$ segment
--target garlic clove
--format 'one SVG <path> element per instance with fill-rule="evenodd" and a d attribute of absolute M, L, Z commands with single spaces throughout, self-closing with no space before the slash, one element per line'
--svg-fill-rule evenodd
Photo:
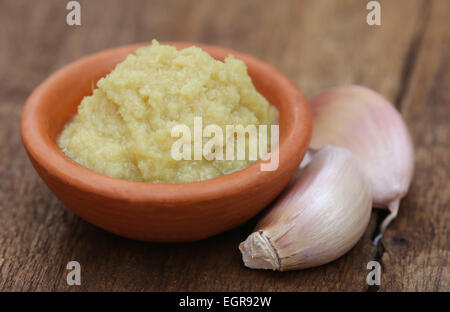
<path fill-rule="evenodd" d="M 412 142 L 407 128 L 401 116 L 391 103 L 378 93 L 367 88 L 359 86 L 341 86 L 322 93 L 312 99 L 311 104 L 314 117 L 313 135 L 311 141 L 311 148 L 318 148 L 330 144 L 347 148 L 353 153 L 370 181 L 374 206 L 389 209 L 391 213 L 383 222 L 381 227 L 382 234 L 388 225 L 397 215 L 400 199 L 406 195 L 412 178 L 413 170 L 413 151 Z"/>
<path fill-rule="evenodd" d="M 250 268 L 261 269 L 269 269 L 283 271 L 313 267 L 335 260 L 351 249 L 358 241 L 364 232 L 369 222 L 372 204 L 370 186 L 363 172 L 350 152 L 342 148 L 327 146 L 314 153 L 310 162 L 298 175 L 275 202 L 273 206 L 258 224 L 254 232 L 239 246 L 245 265 Z"/>

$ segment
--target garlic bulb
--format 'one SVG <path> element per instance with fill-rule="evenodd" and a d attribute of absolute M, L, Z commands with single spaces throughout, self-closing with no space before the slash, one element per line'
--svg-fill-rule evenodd
<path fill-rule="evenodd" d="M 366 178 L 356 161 L 348 150 L 331 146 L 327 146 L 316 152 L 309 163 L 292 182 L 277 200 L 260 222 L 253 233 L 239 246 L 246 267 L 261 269 L 270 269 L 282 271 L 306 268 L 320 265 L 335 260 L 353 247 L 364 233 L 369 221 L 372 205 L 370 187 Z"/>
<path fill-rule="evenodd" d="M 382 234 L 388 225 L 396 216 L 398 211 L 400 200 L 407 192 L 412 178 L 413 168 L 413 149 L 411 139 L 406 126 L 401 116 L 393 106 L 381 95 L 367 88 L 358 86 L 345 86 L 335 88 L 320 94 L 311 100 L 311 105 L 314 117 L 314 126 L 310 148 L 318 148 L 330 144 L 344 147 L 350 150 L 358 161 L 370 181 L 374 206 L 389 209 L 391 213 L 383 222 L 380 229 Z"/>

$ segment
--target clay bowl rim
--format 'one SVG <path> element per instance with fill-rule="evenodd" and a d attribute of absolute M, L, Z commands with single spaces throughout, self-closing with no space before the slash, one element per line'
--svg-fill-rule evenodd
<path fill-rule="evenodd" d="M 49 137 L 40 123 L 40 118 L 43 113 L 39 108 L 45 101 L 52 86 L 60 79 L 64 79 L 78 68 L 95 64 L 98 59 L 114 57 L 149 44 L 149 42 L 117 47 L 101 51 L 81 58 L 64 66 L 52 74 L 36 87 L 27 100 L 22 113 L 21 124 L 21 133 L 23 142 L 29 156 L 50 175 L 67 184 L 86 192 L 113 199 L 137 203 L 159 202 L 184 203 L 212 200 L 239 193 L 262 184 L 269 183 L 277 174 L 282 175 L 281 166 L 287 162 L 301 159 L 297 153 L 306 151 L 311 136 L 312 126 L 312 115 L 307 99 L 298 86 L 282 73 L 272 66 L 249 55 L 221 47 L 191 42 L 161 42 L 174 46 L 179 49 L 194 45 L 204 49 L 214 57 L 218 57 L 231 54 L 244 61 L 249 68 L 253 67 L 265 73 L 284 93 L 289 94 L 289 105 L 291 117 L 294 118 L 290 132 L 280 135 L 279 154 L 279 168 L 274 171 L 260 171 L 261 160 L 246 168 L 233 173 L 202 181 L 170 184 L 166 183 L 136 182 L 110 177 L 86 168 L 67 157 Z"/>

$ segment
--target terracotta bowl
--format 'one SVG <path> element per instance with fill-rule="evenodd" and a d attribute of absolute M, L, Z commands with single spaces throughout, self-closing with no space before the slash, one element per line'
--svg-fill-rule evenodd
<path fill-rule="evenodd" d="M 97 173 L 79 165 L 64 155 L 56 145 L 56 139 L 63 128 L 77 112 L 77 107 L 84 96 L 91 94 L 96 82 L 107 74 L 128 55 L 145 44 L 138 44 L 107 50 L 81 59 L 58 70 L 37 87 L 28 98 L 22 114 L 21 131 L 24 146 L 35 169 L 47 185 L 64 204 L 83 219 L 113 233 L 133 239 L 157 242 L 170 242 L 193 241 L 206 238 L 234 227 L 252 218 L 272 201 L 284 188 L 296 171 L 307 149 L 311 135 L 312 119 L 308 102 L 298 87 L 284 75 L 274 68 L 248 55 L 217 47 L 200 44 L 196 44 L 221 61 L 230 53 L 244 61 L 255 86 L 280 113 L 279 123 L 280 127 L 279 168 L 274 171 L 260 171 L 260 162 L 238 172 L 209 180 L 198 182 L 171 184 L 158 184 L 121 180 Z M 181 48 L 193 45 L 192 43 L 166 43 Z"/>

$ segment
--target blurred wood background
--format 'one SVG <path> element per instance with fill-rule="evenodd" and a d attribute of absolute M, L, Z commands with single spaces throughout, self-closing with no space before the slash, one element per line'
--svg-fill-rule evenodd
<path fill-rule="evenodd" d="M 366 22 L 366 1 L 293 0 L 271 1 L 254 0 L 112 1 L 81 1 L 81 26 L 67 26 L 67 1 L 56 0 L 50 1 L 0 0 L 0 290 L 5 291 L 362 291 L 450 291 L 449 251 L 450 155 L 449 127 L 450 115 L 450 0 L 411 0 L 381 1 L 382 26 L 369 26 Z M 104 49 L 130 43 L 149 41 L 153 38 L 163 41 L 188 41 L 214 44 L 251 54 L 275 66 L 292 78 L 309 97 L 332 86 L 353 83 L 364 85 L 380 92 L 393 102 L 403 115 L 411 131 L 415 145 L 416 167 L 414 179 L 408 195 L 402 202 L 399 214 L 386 233 L 379 248 L 373 247 L 371 240 L 384 213 L 374 210 L 369 228 L 357 246 L 343 257 L 329 264 L 309 270 L 283 273 L 251 270 L 244 267 L 237 246 L 252 230 L 256 219 L 233 230 L 200 242 L 185 244 L 154 244 L 134 241 L 115 236 L 84 222 L 61 204 L 38 177 L 25 155 L 19 131 L 21 109 L 29 93 L 54 70 L 85 55 Z M 382 263 L 382 278 L 380 287 L 366 285 L 367 262 L 376 260 Z M 81 263 L 82 286 L 66 285 L 66 265 L 71 259 Z"/>

